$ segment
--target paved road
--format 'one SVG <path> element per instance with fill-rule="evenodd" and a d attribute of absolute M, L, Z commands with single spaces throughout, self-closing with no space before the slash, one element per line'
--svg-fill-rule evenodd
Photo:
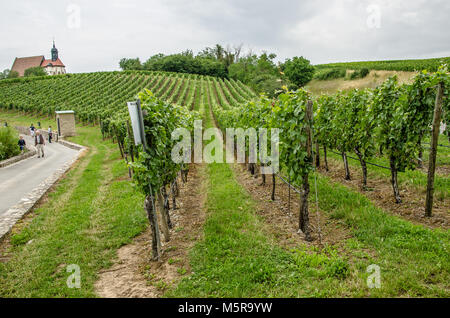
<path fill-rule="evenodd" d="M 58 169 L 77 155 L 78 151 L 68 148 L 57 143 L 50 143 L 46 142 L 44 148 L 45 158 L 38 158 L 35 156 L 19 162 L 10 166 L 4 168 L 0 168 L 0 216 L 4 213 L 11 207 L 17 204 L 25 196 L 51 175 Z M 34 145 L 33 139 L 29 136 L 24 136 L 25 140 L 28 145 Z"/>

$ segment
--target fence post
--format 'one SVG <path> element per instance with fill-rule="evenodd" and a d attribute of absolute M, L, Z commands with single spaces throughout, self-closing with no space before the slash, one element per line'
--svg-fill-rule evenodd
<path fill-rule="evenodd" d="M 299 229 L 304 233 L 306 241 L 312 241 L 309 225 L 308 198 L 310 190 L 309 179 L 308 173 L 305 173 L 302 177 L 302 190 L 300 206 L 299 221 Z M 312 132 L 311 125 L 313 118 L 313 102 L 308 100 L 306 107 L 306 114 L 305 119 L 306 123 L 305 128 L 305 132 L 307 136 L 306 142 L 302 145 L 306 150 L 308 155 L 306 160 L 309 160 L 312 165 L 313 160 L 312 143 Z"/>
<path fill-rule="evenodd" d="M 440 126 L 442 111 L 443 99 L 444 87 L 444 83 L 442 82 L 438 84 L 436 100 L 433 119 L 433 124 L 431 140 L 431 147 L 429 157 L 428 181 L 427 186 L 427 190 L 425 210 L 425 214 L 428 218 L 432 216 L 433 199 L 434 189 L 434 179 L 435 175 L 436 161 L 438 141 L 440 130 Z"/>

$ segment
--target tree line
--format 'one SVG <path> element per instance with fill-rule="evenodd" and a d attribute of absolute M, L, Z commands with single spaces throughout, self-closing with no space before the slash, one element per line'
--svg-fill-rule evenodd
<path fill-rule="evenodd" d="M 152 56 L 144 62 L 141 62 L 139 58 L 122 58 L 119 63 L 121 70 L 139 70 L 162 71 L 206 75 L 223 78 L 238 80 L 249 86 L 257 92 L 264 92 L 273 97 L 281 92 L 283 86 L 295 89 L 305 86 L 314 76 L 315 68 L 311 65 L 310 61 L 303 57 L 295 57 L 291 59 L 286 59 L 284 63 L 279 62 L 275 63 L 276 54 L 264 52 L 258 55 L 250 51 L 244 54 L 242 50 L 242 45 L 226 48 L 219 44 L 212 47 L 207 47 L 195 55 L 192 50 L 187 50 L 181 53 L 169 55 L 159 54 Z"/>

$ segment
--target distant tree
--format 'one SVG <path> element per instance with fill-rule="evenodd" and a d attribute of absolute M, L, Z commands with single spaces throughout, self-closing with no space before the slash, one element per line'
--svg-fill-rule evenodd
<path fill-rule="evenodd" d="M 19 77 L 19 73 L 16 71 L 10 71 L 7 78 L 17 78 Z"/>
<path fill-rule="evenodd" d="M 203 54 L 194 57 L 192 50 L 187 50 L 179 54 L 175 54 L 166 56 L 162 54 L 158 54 L 151 57 L 142 65 L 145 70 L 162 71 L 208 75 L 219 77 L 227 77 L 228 75 L 227 71 L 223 63 L 216 60 L 212 57 L 206 57 L 209 55 Z"/>
<path fill-rule="evenodd" d="M 126 70 L 142 70 L 143 68 L 139 58 L 132 59 L 122 58 L 119 63 L 120 68 L 125 71 Z"/>
<path fill-rule="evenodd" d="M 267 94 L 271 97 L 275 96 L 282 87 L 284 85 L 289 85 L 289 80 L 282 78 L 278 67 L 274 62 L 276 55 L 272 53 L 263 52 L 260 56 L 255 55 L 250 52 L 246 56 L 240 57 L 238 61 L 230 66 L 228 70 L 229 73 L 229 77 L 242 82 L 250 86 L 257 92 L 263 92 Z"/>
<path fill-rule="evenodd" d="M 10 70 L 8 69 L 6 69 L 2 72 L 0 72 L 0 80 L 3 79 L 9 78 L 8 77 L 10 73 Z"/>
<path fill-rule="evenodd" d="M 25 70 L 24 75 L 25 77 L 34 76 L 46 76 L 47 74 L 45 70 L 41 67 L 37 66 L 38 67 L 32 67 Z"/>
<path fill-rule="evenodd" d="M 310 61 L 302 57 L 295 57 L 292 59 L 287 59 L 282 67 L 283 72 L 290 81 L 299 87 L 303 87 L 312 79 L 314 75 L 315 69 L 313 65 L 311 65 Z"/>
<path fill-rule="evenodd" d="M 162 68 L 162 63 L 165 56 L 165 55 L 161 53 L 152 56 L 145 62 L 142 64 L 142 68 L 145 70 L 161 70 Z"/>

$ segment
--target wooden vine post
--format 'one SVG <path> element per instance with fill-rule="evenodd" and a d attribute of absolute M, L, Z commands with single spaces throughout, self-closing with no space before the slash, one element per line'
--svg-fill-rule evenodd
<path fill-rule="evenodd" d="M 157 197 L 157 210 L 158 208 L 161 224 L 162 230 L 164 237 L 165 241 L 168 242 L 170 241 L 170 234 L 167 214 L 164 205 L 164 199 L 163 195 L 160 190 L 159 192 L 158 190 Z"/>
<path fill-rule="evenodd" d="M 149 221 L 151 229 L 152 237 L 152 260 L 159 260 L 161 253 L 161 242 L 158 223 L 153 194 L 151 194 L 146 196 L 145 203 L 145 208 L 147 213 L 147 217 Z"/>
<path fill-rule="evenodd" d="M 361 152 L 357 146 L 355 149 L 355 153 L 356 153 L 358 157 L 362 168 L 363 174 L 363 181 L 362 179 L 363 189 L 366 190 L 367 190 L 367 166 L 362 153 Z"/>
<path fill-rule="evenodd" d="M 320 168 L 320 147 L 318 142 L 315 143 L 316 148 L 315 153 L 315 162 L 316 168 Z"/>
<path fill-rule="evenodd" d="M 350 172 L 348 162 L 347 156 L 345 151 L 341 151 L 343 152 L 341 154 L 343 159 L 345 172 L 345 180 L 351 180 Z"/>
<path fill-rule="evenodd" d="M 275 201 L 275 196 L 276 182 L 276 178 L 274 170 L 272 168 L 272 189 L 271 200 L 274 201 Z"/>
<path fill-rule="evenodd" d="M 434 183 L 436 163 L 438 140 L 440 131 L 440 127 L 443 105 L 444 83 L 442 82 L 438 84 L 436 100 L 434 112 L 433 121 L 431 141 L 431 147 L 429 157 L 428 179 L 427 188 L 426 202 L 425 209 L 425 214 L 428 218 L 432 216 L 433 199 L 434 191 Z"/>
<path fill-rule="evenodd" d="M 324 144 L 323 148 L 324 152 L 324 157 L 325 169 L 328 173 L 329 170 L 327 158 L 327 148 Z"/>
<path fill-rule="evenodd" d="M 305 240 L 310 241 L 312 240 L 309 225 L 308 198 L 310 192 L 309 177 L 309 173 L 307 172 L 302 175 L 302 190 L 300 206 L 299 221 L 299 229 L 303 232 L 305 236 Z M 306 107 L 306 114 L 305 118 L 306 124 L 305 126 L 306 140 L 301 146 L 307 151 L 307 159 L 312 163 L 313 159 L 312 144 L 312 131 L 311 126 L 313 119 L 313 102 L 308 100 Z"/>
<path fill-rule="evenodd" d="M 134 164 L 134 157 L 133 144 L 131 144 L 129 148 L 130 148 L 131 163 L 132 161 Z M 128 119 L 127 122 L 127 131 L 129 136 L 132 136 L 130 125 L 130 123 Z"/>

